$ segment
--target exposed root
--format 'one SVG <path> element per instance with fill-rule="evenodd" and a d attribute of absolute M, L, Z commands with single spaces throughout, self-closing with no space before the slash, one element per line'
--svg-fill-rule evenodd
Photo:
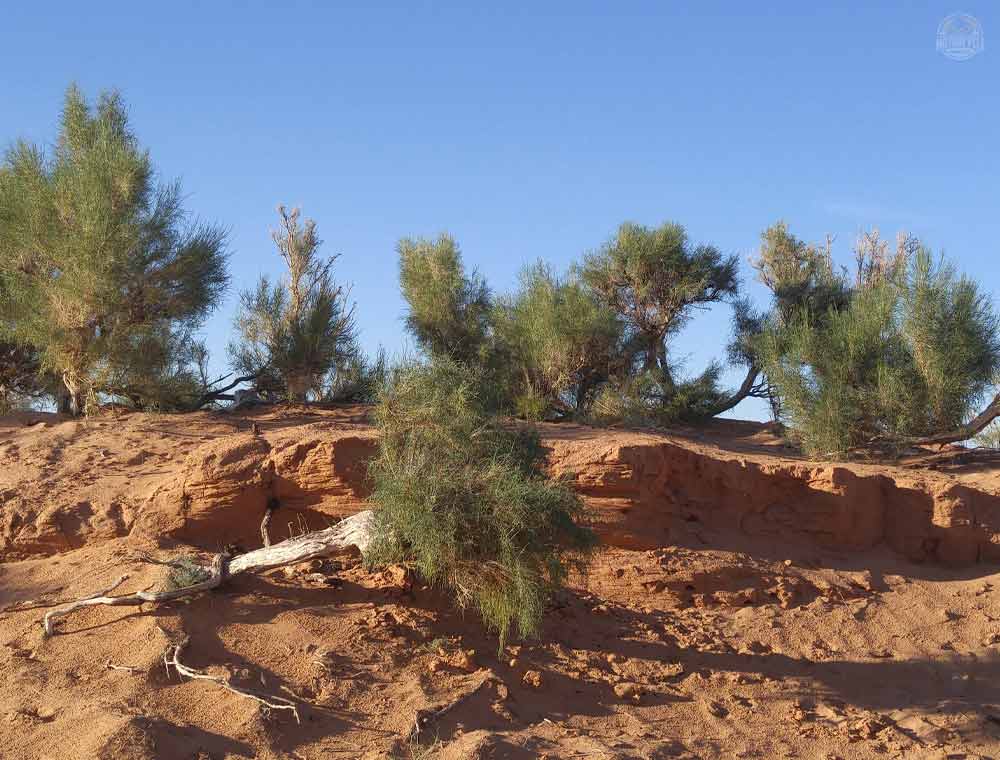
<path fill-rule="evenodd" d="M 109 596 L 110 592 L 122 584 L 129 577 L 125 575 L 109 588 L 52 610 L 44 616 L 43 625 L 46 637 L 54 635 L 54 622 L 84 607 L 103 605 L 112 606 L 137 606 L 148 603 L 156 605 L 195 595 L 218 587 L 232 576 L 242 573 L 256 573 L 309 560 L 352 547 L 356 547 L 363 552 L 368 546 L 370 539 L 372 512 L 367 510 L 347 518 L 331 528 L 304 534 L 285 541 L 231 558 L 225 554 L 215 554 L 206 580 L 180 589 L 155 592 L 148 589 L 120 596 Z"/>
<path fill-rule="evenodd" d="M 282 710 L 287 710 L 291 712 L 297 723 L 301 723 L 299 712 L 295 703 L 283 697 L 261 693 L 235 686 L 222 676 L 216 676 L 194 669 L 181 662 L 180 658 L 190 640 L 187 636 L 178 642 L 171 641 L 163 655 L 164 665 L 169 675 L 172 666 L 181 678 L 186 677 L 193 680 L 205 680 L 213 682 L 230 692 L 255 701 L 263 705 L 265 709 Z"/>

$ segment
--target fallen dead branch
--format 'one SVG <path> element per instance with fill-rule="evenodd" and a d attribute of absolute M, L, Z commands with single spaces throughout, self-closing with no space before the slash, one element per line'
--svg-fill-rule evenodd
<path fill-rule="evenodd" d="M 197 670 L 186 665 L 180 659 L 183 652 L 190 642 L 189 636 L 179 641 L 170 641 L 163 655 L 164 665 L 169 675 L 172 666 L 180 678 L 186 677 L 193 680 L 206 680 L 214 683 L 230 692 L 255 701 L 263 705 L 266 709 L 287 710 L 291 712 L 297 723 L 301 723 L 299 712 L 294 702 L 279 696 L 266 694 L 235 686 L 222 676 L 216 676 Z M 165 635 L 166 631 L 161 628 Z"/>
<path fill-rule="evenodd" d="M 143 672 L 142 669 L 134 666 L 122 665 L 114 663 L 110 659 L 105 662 L 105 668 L 109 670 L 123 671 L 128 672 L 131 674 L 137 674 Z"/>
<path fill-rule="evenodd" d="M 243 573 L 258 573 L 286 565 L 295 564 L 353 547 L 364 552 L 370 541 L 372 512 L 367 510 L 345 519 L 333 527 L 304 534 L 288 540 L 231 558 L 223 553 L 215 555 L 210 567 L 206 569 L 209 577 L 202 582 L 178 589 L 166 591 L 145 590 L 118 596 L 109 596 L 110 592 L 122 584 L 129 576 L 123 576 L 109 588 L 52 610 L 46 614 L 42 622 L 46 637 L 53 635 L 55 621 L 64 618 L 76 610 L 91 606 L 139 606 L 147 603 L 157 605 L 196 595 L 216 588 L 233 576 Z"/>

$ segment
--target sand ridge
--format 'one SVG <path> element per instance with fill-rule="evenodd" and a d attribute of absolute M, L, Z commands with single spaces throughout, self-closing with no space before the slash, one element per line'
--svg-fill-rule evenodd
<path fill-rule="evenodd" d="M 38 622 L 45 609 L 15 611 L 18 605 L 84 596 L 129 573 L 123 592 L 162 582 L 163 568 L 135 562 L 135 552 L 209 554 L 221 542 L 253 540 L 261 495 L 280 493 L 287 504 L 285 532 L 320 526 L 364 505 L 363 455 L 374 443 L 362 408 L 333 410 L 278 409 L 255 415 L 263 436 L 251 436 L 246 419 L 208 413 L 178 416 L 130 414 L 79 421 L 27 414 L 0 421 L 0 669 L 0 758 L 596 757 L 601 758 L 927 758 L 1000 756 L 1000 578 L 989 548 L 996 473 L 989 469 L 943 472 L 852 465 L 836 476 L 831 465 L 800 461 L 762 427 L 735 424 L 665 435 L 548 425 L 542 435 L 553 451 L 553 467 L 584 492 L 607 543 L 590 572 L 554 599 L 541 639 L 514 643 L 501 655 L 471 614 L 465 618 L 398 568 L 372 574 L 349 554 L 234 581 L 215 593 L 157 610 L 106 608 L 78 612 L 47 641 Z M 167 677 L 160 659 L 166 645 L 164 630 L 191 636 L 187 664 L 299 702 L 303 724 L 208 684 Z M 927 518 L 919 544 L 889 541 L 896 493 L 921 493 Z M 487 683 L 440 719 L 418 748 L 405 741 L 415 713 L 472 692 L 486 678 Z M 859 506 L 880 505 L 881 523 L 856 519 Z M 802 518 L 822 514 L 839 528 L 824 531 Z M 975 556 L 958 556 L 971 540 L 979 547 Z"/>

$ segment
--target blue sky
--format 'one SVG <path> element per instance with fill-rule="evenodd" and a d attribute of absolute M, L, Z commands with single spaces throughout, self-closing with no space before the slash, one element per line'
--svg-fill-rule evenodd
<path fill-rule="evenodd" d="M 400 236 L 453 233 L 466 258 L 499 292 L 511 288 L 522 265 L 542 257 L 561 269 L 606 239 L 622 220 L 683 223 L 695 242 L 710 242 L 745 260 L 757 247 L 760 231 L 780 217 L 807 240 L 836 235 L 835 254 L 846 263 L 858 229 L 874 225 L 890 236 L 903 227 L 947 254 L 994 293 L 997 276 L 1000 68 L 990 40 L 1000 38 L 1000 16 L 994 3 L 762 4 L 660 2 L 491 4 L 189 3 L 18 3 L 5 8 L 0 53 L 1 140 L 53 141 L 63 89 L 74 80 L 90 95 L 115 86 L 126 96 L 134 126 L 165 178 L 181 178 L 191 212 L 230 227 L 234 291 L 205 328 L 218 367 L 223 368 L 238 290 L 280 267 L 269 238 L 278 202 L 299 206 L 317 222 L 328 253 L 341 253 L 337 276 L 352 284 L 363 343 L 368 347 L 405 348 L 394 245 Z M 730 319 L 725 308 L 695 318 L 675 346 L 694 372 L 723 351 Z M 958 10 L 975 15 L 984 29 L 985 52 L 958 63 L 935 52 L 935 34 L 941 19 Z M 744 265 L 750 292 L 762 303 L 765 295 Z M 738 416 L 758 416 L 762 409 L 748 404 Z"/>

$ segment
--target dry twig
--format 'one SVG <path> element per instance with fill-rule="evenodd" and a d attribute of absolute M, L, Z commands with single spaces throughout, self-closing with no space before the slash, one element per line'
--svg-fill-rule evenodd
<path fill-rule="evenodd" d="M 253 700 L 263 705 L 265 709 L 286 710 L 291 712 L 297 723 L 301 723 L 299 712 L 294 702 L 279 696 L 264 694 L 232 685 L 226 678 L 205 673 L 185 665 L 180 659 L 181 655 L 190 642 L 189 637 L 185 637 L 179 641 L 170 641 L 163 655 L 163 661 L 168 674 L 172 666 L 180 678 L 186 677 L 193 680 L 205 680 L 213 682 L 230 692 Z M 161 628 L 165 635 L 169 635 Z"/>

